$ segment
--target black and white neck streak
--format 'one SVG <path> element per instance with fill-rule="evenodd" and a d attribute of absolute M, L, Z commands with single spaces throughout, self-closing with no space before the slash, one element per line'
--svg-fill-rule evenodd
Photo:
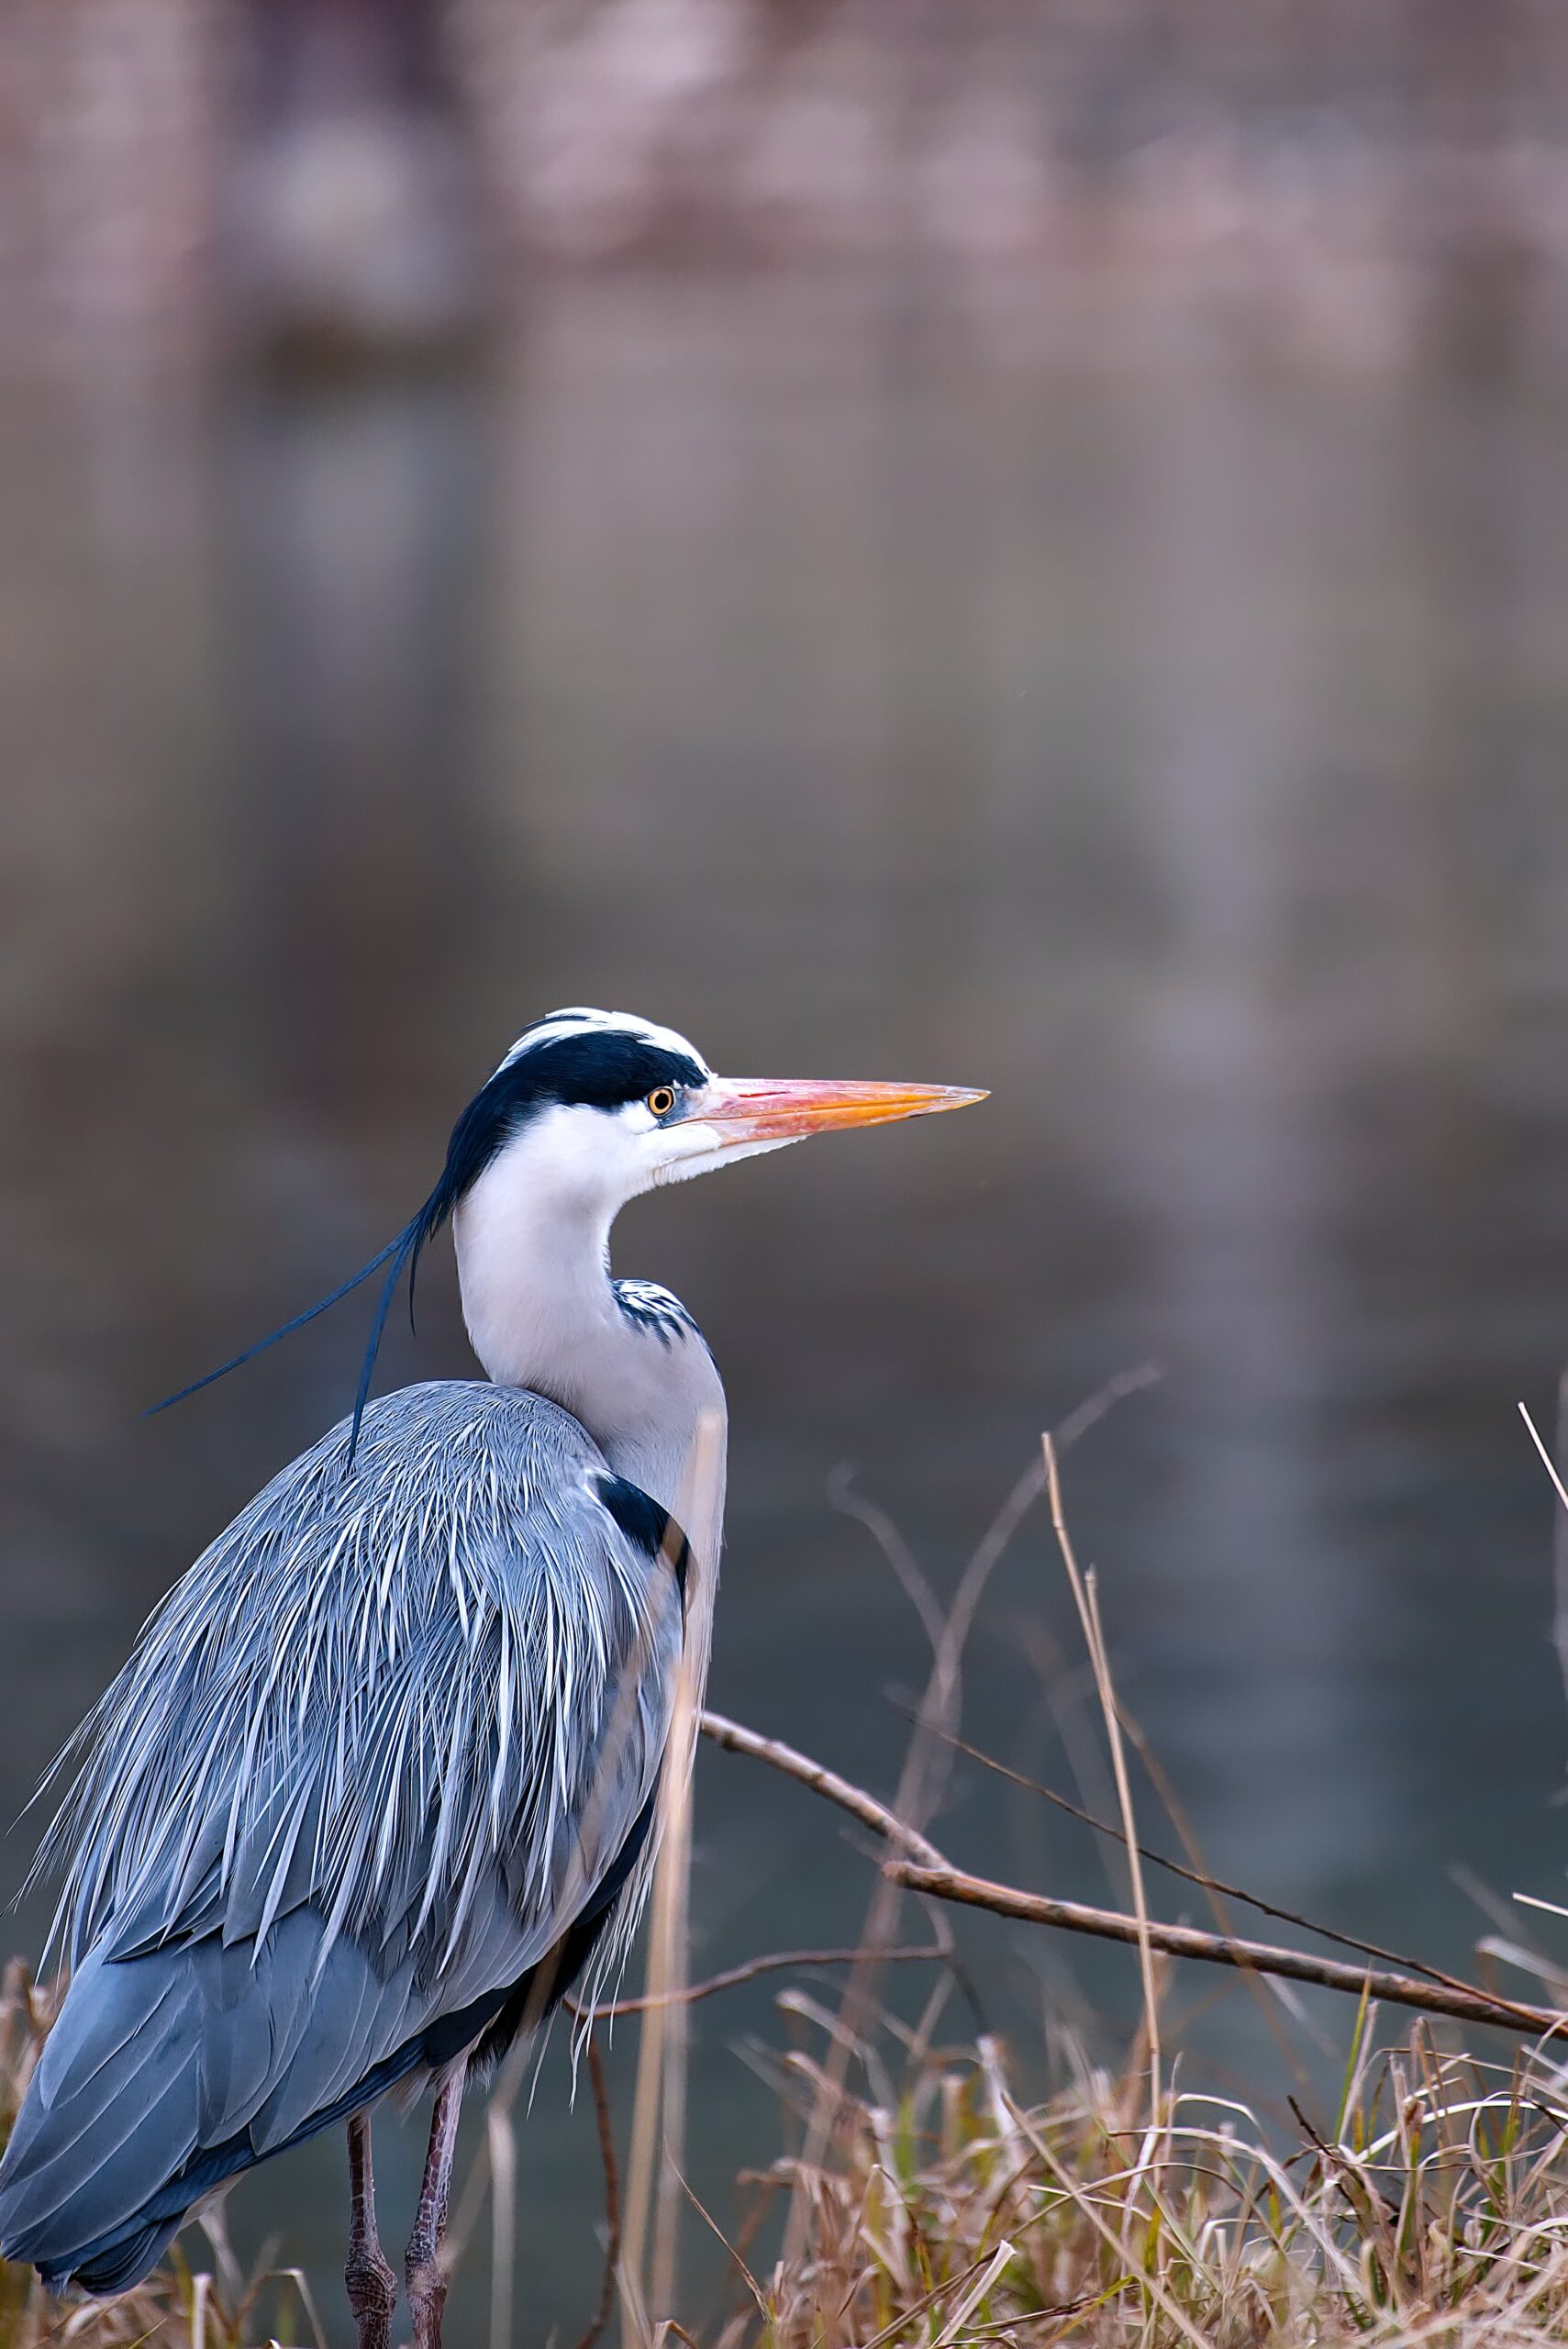
<path fill-rule="evenodd" d="M 612 1279 L 609 1264 L 610 1226 L 623 1198 L 603 1179 L 620 1151 L 622 1119 L 634 1130 L 639 1122 L 631 1108 L 610 1113 L 585 1106 L 551 1104 L 527 1119 L 470 1187 L 454 1212 L 453 1224 L 463 1315 L 473 1350 L 493 1381 L 540 1393 L 570 1411 L 597 1442 L 612 1468 L 674 1513 L 699 1422 L 707 1412 L 724 1419 L 725 1397 L 717 1369 L 696 1324 L 676 1298 L 651 1285 Z"/>
<path fill-rule="evenodd" d="M 574 1008 L 550 1015 L 521 1036 L 453 1129 L 442 1177 L 401 1242 L 414 1256 L 449 1215 L 453 1223 L 465 1322 L 476 1353 L 493 1380 L 543 1394 L 572 1412 L 597 1441 L 614 1469 L 674 1513 L 694 1439 L 705 1413 L 725 1414 L 722 1383 L 705 1342 L 686 1310 L 662 1289 L 611 1278 L 608 1244 L 615 1215 L 630 1197 L 836 1127 L 876 1123 L 957 1106 L 980 1096 L 929 1086 L 719 1079 L 684 1036 L 624 1014 Z"/>

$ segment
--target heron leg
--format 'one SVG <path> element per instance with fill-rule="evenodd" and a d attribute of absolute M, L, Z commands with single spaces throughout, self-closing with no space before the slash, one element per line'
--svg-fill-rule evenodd
<path fill-rule="evenodd" d="M 365 2112 L 350 2118 L 348 2131 L 351 2208 L 350 2248 L 345 2272 L 348 2299 L 356 2328 L 359 2349 L 388 2349 L 391 2320 L 396 2302 L 396 2277 L 384 2254 L 377 2232 L 370 2118 Z"/>
<path fill-rule="evenodd" d="M 447 2217 L 452 2165 L 466 2070 L 466 2060 L 449 2076 L 435 2100 L 428 2149 L 414 2228 L 406 2248 L 405 2268 L 412 2320 L 413 2349 L 441 2349 L 442 2315 L 449 2281 L 441 2255 L 441 2243 Z"/>

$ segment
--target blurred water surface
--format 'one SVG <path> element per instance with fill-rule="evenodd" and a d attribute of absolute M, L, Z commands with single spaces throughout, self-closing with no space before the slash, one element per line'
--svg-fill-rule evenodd
<path fill-rule="evenodd" d="M 555 285 L 508 349 L 466 369 L 332 383 L 239 375 L 195 398 L 101 382 L 0 415 L 0 704 L 6 740 L 0 996 L 6 1345 L 0 1355 L 0 1809 L 13 1815 L 163 1588 L 258 1484 L 345 1408 L 363 1311 L 351 1306 L 181 1411 L 144 1422 L 139 1408 L 311 1298 L 378 1245 L 426 1189 L 452 1116 L 521 1025 L 560 1001 L 620 1004 L 683 1027 L 728 1073 L 907 1075 L 992 1086 L 977 1113 L 795 1153 L 632 1209 L 617 1234 L 620 1267 L 671 1281 L 708 1330 L 732 1397 L 731 1504 L 713 1699 L 888 1788 L 923 1658 L 918 1628 L 871 1540 L 828 1497 L 845 1461 L 946 1587 L 1039 1438 L 1108 1376 L 1151 1359 L 1164 1376 L 1086 1438 L 1068 1471 L 1080 1547 L 1098 1564 L 1121 1683 L 1219 1868 L 1276 1897 L 1453 1963 L 1481 1922 L 1450 1865 L 1551 1895 L 1562 1886 L 1562 1697 L 1551 1643 L 1551 1510 L 1513 1410 L 1522 1395 L 1548 1417 L 1568 1336 L 1568 494 L 1560 377 L 1438 357 L 1373 373 L 1327 373 L 1195 331 L 1018 351 L 940 301 L 681 277 Z M 817 1807 L 737 1760 L 701 1764 L 695 1965 L 855 1933 L 870 1872 Z M 968 1732 L 1015 1763 L 1071 1785 L 1075 1646 L 1045 1523 L 1032 1519 L 995 1582 L 972 1650 Z M 523 2338 L 573 2337 L 595 2289 L 596 2154 L 554 2053 L 523 2145 Z M 772 2130 L 737 2042 L 771 2023 L 767 1989 L 698 2009 L 693 2162 L 711 2208 Z M 1106 1879 L 1075 1830 L 968 1772 L 939 1831 L 974 1865 L 1095 1896 Z M 1125 2012 L 1132 1983 L 1121 1953 L 1045 1947 L 977 1924 L 967 1932 L 984 1994 L 1020 2035 L 1048 1997 Z M 236 2234 L 285 2227 L 333 2306 L 341 2151 L 334 2140 L 241 2188 Z M 464 1369 L 450 1272 L 384 1360 L 388 1379 Z M 418 2132 L 390 2131 L 387 2234 L 411 2188 Z M 8 1884 L 30 1856 L 28 1823 L 6 1845 Z M 455 2330 L 480 2337 L 482 2275 Z"/>

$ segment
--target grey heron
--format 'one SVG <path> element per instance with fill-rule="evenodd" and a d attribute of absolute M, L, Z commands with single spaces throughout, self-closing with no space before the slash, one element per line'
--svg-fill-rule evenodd
<path fill-rule="evenodd" d="M 54 1931 L 71 1981 L 0 2164 L 0 2250 L 60 2287 L 113 2295 L 149 2272 L 191 2210 L 253 2165 L 346 2121 L 351 2181 L 348 2292 L 362 2349 L 385 2349 L 396 2286 L 376 2233 L 369 2110 L 392 2090 L 435 2089 L 429 2152 L 405 2268 L 416 2349 L 439 2344 L 445 2285 L 439 2252 L 462 2087 L 584 1975 L 624 1951 L 647 1883 L 681 1642 L 688 1553 L 673 1513 L 696 1425 L 725 1411 L 720 1375 L 691 1315 L 666 1289 L 610 1276 L 609 1229 L 630 1197 L 825 1131 L 949 1109 L 984 1097 L 947 1086 L 721 1080 L 684 1036 L 629 1016 L 575 1008 L 551 1014 L 523 1033 L 457 1121 L 439 1183 L 400 1235 L 312 1314 L 385 1268 L 355 1409 L 252 1499 L 159 1605 L 128 1661 L 61 1760 L 74 1773 L 38 1863 L 62 1881 Z M 487 1379 L 421 1384 L 366 1401 L 377 1341 L 398 1279 L 450 1219 L 466 1328 Z"/>

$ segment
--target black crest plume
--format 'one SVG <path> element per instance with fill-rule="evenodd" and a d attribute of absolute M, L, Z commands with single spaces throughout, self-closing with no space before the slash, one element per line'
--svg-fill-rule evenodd
<path fill-rule="evenodd" d="M 183 1401 L 246 1364 L 337 1305 L 384 1266 L 386 1270 L 370 1331 L 357 1387 L 347 1466 L 352 1464 L 377 1355 L 398 1283 L 406 1268 L 410 1269 L 410 1309 L 412 1313 L 412 1272 L 420 1253 L 450 1215 L 451 1202 L 443 1202 L 439 1186 L 417 1214 L 388 1244 L 334 1290 L 220 1365 L 151 1406 L 145 1416 L 153 1416 Z"/>
<path fill-rule="evenodd" d="M 406 1268 L 409 1276 L 409 1310 L 412 1322 L 416 1275 L 421 1252 L 445 1224 L 465 1191 L 502 1146 L 508 1126 L 496 1118 L 498 1104 L 492 1098 L 498 1081 L 495 1077 L 463 1113 L 450 1139 L 441 1178 L 420 1208 L 392 1241 L 331 1292 L 217 1367 L 151 1406 L 146 1416 L 152 1416 L 184 1400 L 239 1368 L 334 1307 L 385 1267 L 357 1386 L 346 1467 L 352 1464 L 379 1349 L 397 1286 Z"/>
<path fill-rule="evenodd" d="M 414 1216 L 383 1249 L 333 1291 L 222 1364 L 151 1407 L 149 1417 L 189 1397 L 309 1323 L 385 1268 L 358 1381 L 347 1465 L 352 1464 L 379 1348 L 399 1281 L 408 1271 L 410 1319 L 419 1257 L 473 1184 L 530 1117 L 552 1103 L 611 1109 L 660 1085 L 690 1087 L 704 1083 L 707 1072 L 698 1061 L 626 1030 L 612 1028 L 553 1036 L 509 1055 L 462 1112 L 450 1138 L 441 1178 Z M 542 1030 L 574 1014 L 559 1013 L 538 1024 Z"/>

